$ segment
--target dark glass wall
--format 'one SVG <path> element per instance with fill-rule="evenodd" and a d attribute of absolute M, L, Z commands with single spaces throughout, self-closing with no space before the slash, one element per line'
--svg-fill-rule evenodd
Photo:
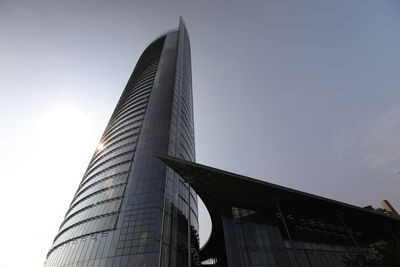
<path fill-rule="evenodd" d="M 314 266 L 342 266 L 346 266 L 344 258 L 359 254 L 362 250 L 354 244 L 344 228 L 338 221 L 333 222 L 323 221 L 310 217 L 306 218 L 302 217 L 296 218 L 292 215 L 286 216 L 285 221 L 286 226 L 290 232 L 290 239 L 281 217 L 280 213 L 272 214 L 264 214 L 249 210 L 232 207 L 232 217 L 222 217 L 226 251 L 226 256 L 229 267 L 260 266 L 285 266 L 292 267 L 305 266 L 309 267 Z M 355 233 L 358 231 L 350 230 Z"/>
<path fill-rule="evenodd" d="M 178 177 L 154 156 L 154 153 L 170 154 L 190 160 L 194 160 L 194 142 L 189 38 L 181 20 L 179 31 L 166 34 L 155 41 L 143 52 L 119 101 L 85 173 L 48 255 L 45 266 L 161 266 L 187 266 L 188 244 L 187 218 L 188 208 L 188 189 Z M 192 227 L 195 237 L 198 230 L 197 219 L 197 195 L 192 191 L 191 198 Z M 194 248 L 199 247 L 194 237 Z"/>
<path fill-rule="evenodd" d="M 195 189 L 206 205 L 213 225 L 210 237 L 199 253 L 203 266 L 292 266 L 361 266 L 360 262 L 368 260 L 368 266 L 399 266 L 400 244 L 399 240 L 400 228 L 400 218 L 395 215 L 365 208 L 358 207 L 250 178 L 169 156 L 158 155 L 159 158 L 174 170 Z"/>

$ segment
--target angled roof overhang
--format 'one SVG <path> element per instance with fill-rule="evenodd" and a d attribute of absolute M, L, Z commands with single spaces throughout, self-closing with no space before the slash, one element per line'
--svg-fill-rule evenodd
<path fill-rule="evenodd" d="M 307 193 L 277 185 L 195 163 L 169 156 L 157 154 L 156 156 L 181 176 L 185 181 L 189 182 L 191 187 L 195 190 L 206 206 L 210 214 L 212 224 L 212 231 L 209 239 L 205 245 L 201 248 L 201 259 L 204 260 L 213 257 L 214 251 L 220 247 L 221 239 L 223 235 L 223 230 L 220 222 L 221 212 L 228 207 L 232 206 L 250 209 L 262 212 L 275 214 L 277 211 L 276 201 L 278 200 L 281 208 L 291 214 L 299 214 L 312 217 L 318 215 L 319 218 L 330 218 L 339 214 L 346 218 L 353 224 L 362 224 L 374 222 L 387 225 L 397 233 L 400 233 L 400 217 L 394 216 L 390 216 L 378 211 L 362 208 L 330 199 Z"/>

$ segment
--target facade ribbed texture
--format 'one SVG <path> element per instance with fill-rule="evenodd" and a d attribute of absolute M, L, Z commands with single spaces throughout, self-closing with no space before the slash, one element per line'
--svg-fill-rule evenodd
<path fill-rule="evenodd" d="M 193 190 L 189 193 L 188 186 L 170 169 L 155 157 L 154 153 L 170 154 L 191 161 L 195 161 L 192 93 L 191 82 L 190 43 L 182 20 L 178 31 L 169 33 L 157 39 L 144 51 L 138 62 L 116 107 L 85 173 L 47 257 L 45 266 L 114 266 L 188 266 L 188 214 L 190 209 L 190 214 L 193 264 L 197 265 L 198 241 L 197 197 Z"/>

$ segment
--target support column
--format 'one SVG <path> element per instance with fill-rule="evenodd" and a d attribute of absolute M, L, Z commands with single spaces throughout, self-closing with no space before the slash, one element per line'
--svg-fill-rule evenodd
<path fill-rule="evenodd" d="M 276 198 L 275 201 L 276 206 L 281 216 L 281 219 L 288 237 L 290 246 L 295 260 L 298 265 L 299 265 L 299 261 L 294 250 L 295 248 L 293 240 L 287 225 L 286 221 L 285 216 L 281 208 L 279 201 L 280 200 Z M 309 263 L 311 267 L 311 263 L 306 252 L 304 252 L 308 262 L 310 262 Z"/>
<path fill-rule="evenodd" d="M 188 216 L 188 226 L 187 224 L 188 230 L 188 256 L 188 267 L 191 267 L 192 262 L 191 259 L 191 214 L 190 201 L 191 197 L 190 186 L 190 182 L 192 178 L 188 178 L 186 184 L 187 182 L 188 188 L 188 210 L 187 208 Z"/>
<path fill-rule="evenodd" d="M 346 231 L 356 247 L 359 248 L 360 248 L 359 245 L 352 234 L 350 230 L 347 226 L 347 225 L 343 219 L 342 216 L 344 214 L 338 214 L 338 216 L 342 224 L 346 230 Z"/>
<path fill-rule="evenodd" d="M 167 191 L 166 187 L 164 190 L 164 199 L 162 213 L 161 231 L 160 244 L 159 264 L 159 267 L 163 266 L 162 265 L 162 260 L 164 251 L 163 250 L 163 241 L 164 229 L 164 225 L 166 209 L 166 201 L 167 195 L 166 197 Z M 167 184 L 167 181 L 166 182 Z"/>
<path fill-rule="evenodd" d="M 282 211 L 279 203 L 279 199 L 275 199 L 275 203 L 279 212 L 281 216 L 281 219 L 285 229 L 286 233 L 288 236 L 289 240 L 291 244 L 291 246 L 293 246 L 292 243 L 293 241 L 287 225 L 286 222 L 285 217 Z"/>

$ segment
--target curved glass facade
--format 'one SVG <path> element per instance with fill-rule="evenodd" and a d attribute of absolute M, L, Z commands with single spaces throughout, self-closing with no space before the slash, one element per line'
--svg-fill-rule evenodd
<path fill-rule="evenodd" d="M 188 218 L 190 213 L 191 256 L 194 266 L 197 262 L 198 244 L 197 196 L 192 189 L 189 195 L 188 186 L 170 169 L 155 157 L 155 153 L 167 153 L 191 161 L 195 160 L 190 55 L 190 46 L 187 32 L 181 20 L 178 31 L 171 32 L 157 39 L 146 48 L 139 60 L 115 109 L 92 158 L 56 236 L 47 257 L 46 266 L 188 266 Z"/>

